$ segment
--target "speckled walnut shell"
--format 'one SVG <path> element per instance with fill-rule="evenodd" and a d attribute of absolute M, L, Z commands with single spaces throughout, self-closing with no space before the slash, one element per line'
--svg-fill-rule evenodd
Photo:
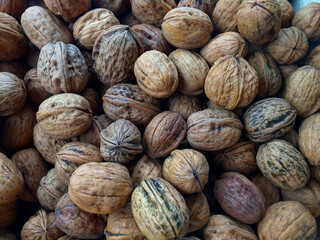
<path fill-rule="evenodd" d="M 247 0 L 242 3 L 239 8 L 237 14 L 237 24 L 238 30 L 242 36 L 246 38 L 249 42 L 255 45 L 263 45 L 274 40 L 278 36 L 281 26 L 281 9 L 278 0 Z"/>
<path fill-rule="evenodd" d="M 310 171 L 307 163 L 304 158 L 302 154 L 297 150 L 289 143 L 283 140 L 276 139 L 269 142 L 265 143 L 260 146 L 256 156 L 257 164 L 263 175 L 269 179 L 273 184 L 280 188 L 285 190 L 289 190 L 293 191 L 303 187 L 309 181 L 310 175 Z"/>
<path fill-rule="evenodd" d="M 64 93 L 62 94 L 55 95 L 44 101 L 40 106 L 36 116 L 39 124 L 42 130 L 51 137 L 58 138 L 63 140 L 78 136 L 85 132 L 90 126 L 92 121 L 92 113 L 89 102 L 83 97 L 79 95 L 70 93 Z"/>
<path fill-rule="evenodd" d="M 168 111 L 164 111 L 155 116 L 147 126 L 144 133 L 144 149 L 147 154 L 152 158 L 164 157 L 168 155 L 172 151 L 179 146 L 179 145 L 185 137 L 186 135 L 187 124 L 186 123 L 182 116 L 176 113 Z"/>
<path fill-rule="evenodd" d="M 20 61 L 11 61 L 9 62 L 0 62 L 0 72 L 9 72 L 15 74 L 18 78 L 23 79 L 26 74 L 30 69 L 26 64 Z"/>
<path fill-rule="evenodd" d="M 133 215 L 141 232 L 150 240 L 161 240 L 172 239 L 184 236 L 188 231 L 189 219 L 188 209 L 184 199 L 174 187 L 162 178 L 154 178 L 145 180 L 138 186 L 134 190 L 132 195 L 131 202 Z"/>
<path fill-rule="evenodd" d="M 73 39 L 72 40 L 72 35 L 67 27 L 52 13 L 48 10 L 42 7 L 38 6 L 30 7 L 22 14 L 21 21 L 22 26 L 25 33 L 32 43 L 40 49 L 44 46 L 49 43 L 55 43 L 59 41 L 66 43 L 72 43 Z"/>
<path fill-rule="evenodd" d="M 294 129 L 292 128 L 291 130 L 281 137 L 279 138 L 282 139 L 290 143 L 297 149 L 299 148 L 298 137 L 298 132 Z"/>
<path fill-rule="evenodd" d="M 211 0 L 180 0 L 177 6 L 178 8 L 181 7 L 189 7 L 198 9 L 202 11 L 208 15 L 212 14 L 211 13 Z"/>
<path fill-rule="evenodd" d="M 95 41 L 102 32 L 106 30 L 111 26 L 120 24 L 119 20 L 115 16 L 113 12 L 107 9 L 101 8 L 97 8 L 99 9 L 94 9 L 88 12 L 79 18 L 73 25 L 73 35 L 76 42 L 81 46 L 88 49 L 92 49 L 94 45 Z"/>
<path fill-rule="evenodd" d="M 13 17 L 17 19 L 19 19 L 21 15 L 25 10 L 27 7 L 27 0 L 1 0 L 0 3 L 0 12 L 6 13 Z"/>
<path fill-rule="evenodd" d="M 137 59 L 143 52 L 142 46 L 135 33 L 129 26 L 125 25 L 116 25 L 109 28 L 101 34 L 99 36 L 96 40 L 93 48 L 92 57 L 95 62 L 93 68 L 99 79 L 103 83 L 111 86 L 120 83 L 130 81 L 133 77 L 133 72 L 134 64 Z"/>
<path fill-rule="evenodd" d="M 289 24 L 289 23 L 294 16 L 294 10 L 291 4 L 288 0 L 278 0 L 279 4 L 280 4 L 281 12 L 281 26 L 284 27 L 288 26 Z"/>
<path fill-rule="evenodd" d="M 110 0 L 92 0 L 92 7 L 93 9 L 98 8 L 103 8 L 108 9 L 118 16 L 121 15 L 127 11 L 130 6 L 130 0 L 116 0 L 118 1 Z"/>
<path fill-rule="evenodd" d="M 196 149 L 207 151 L 217 151 L 226 148 L 230 147 L 239 141 L 243 127 L 242 123 L 234 113 L 230 111 L 218 109 L 207 109 L 202 111 L 194 113 L 190 115 L 187 121 L 188 130 L 187 131 L 187 138 L 190 145 Z"/>
<path fill-rule="evenodd" d="M 315 47 L 309 54 L 308 53 L 306 64 L 309 65 L 316 67 L 316 68 L 320 68 L 320 46 Z"/>
<path fill-rule="evenodd" d="M 308 210 L 307 208 L 306 208 L 298 202 L 294 201 L 282 201 L 277 203 L 276 203 L 269 207 L 263 219 L 259 223 L 257 228 L 259 239 L 316 239 L 317 229 L 316 220 Z M 271 228 L 274 231 L 270 231 Z"/>
<path fill-rule="evenodd" d="M 18 215 L 19 205 L 19 200 L 17 199 L 10 202 L 0 204 L 0 227 L 7 227 L 11 225 L 16 219 Z M 2 239 L 2 234 L 0 234 L 0 239 Z M 8 240 L 7 238 L 3 238 L 3 240 Z"/>
<path fill-rule="evenodd" d="M 257 142 L 264 142 L 282 136 L 291 130 L 295 122 L 296 116 L 296 111 L 288 102 L 283 99 L 279 98 L 268 98 L 256 102 L 248 108 L 244 114 L 243 119 L 245 128 L 247 135 L 252 141 Z"/>
<path fill-rule="evenodd" d="M 199 54 L 186 50 L 178 49 L 170 53 L 169 57 L 175 65 L 178 71 L 179 83 L 177 89 L 182 93 L 186 95 L 190 95 L 194 96 L 203 93 L 203 88 L 206 77 L 209 71 L 209 68 L 204 58 L 202 58 Z"/>
<path fill-rule="evenodd" d="M 46 175 L 48 170 L 46 165 L 43 159 L 37 150 L 33 148 L 29 148 L 27 149 L 21 150 L 17 152 L 11 157 L 13 164 L 17 166 L 23 176 L 24 180 L 24 187 L 22 191 L 19 196 L 20 199 L 24 201 L 37 201 L 37 190 L 40 184 L 41 179 Z"/>
<path fill-rule="evenodd" d="M 0 240 L 17 240 L 16 236 L 14 236 L 16 235 L 6 229 L 2 229 L 4 228 L 0 229 Z"/>
<path fill-rule="evenodd" d="M 44 209 L 40 209 L 36 214 L 29 218 L 29 220 L 23 225 L 21 233 L 21 240 L 40 240 L 44 239 L 49 240 L 55 240 L 64 235 L 64 233 L 58 229 L 56 225 L 55 216 L 54 212 L 47 213 Z"/>
<path fill-rule="evenodd" d="M 164 35 L 168 42 L 174 46 L 178 48 L 189 49 L 193 49 L 197 48 L 202 47 L 209 41 L 211 32 L 214 30 L 211 20 L 207 14 L 202 11 L 198 9 L 187 7 L 181 7 L 179 8 L 175 8 L 168 12 L 163 19 L 161 27 Z"/>
<path fill-rule="evenodd" d="M 93 115 L 98 115 L 102 113 L 103 111 L 101 106 L 102 104 L 102 99 L 99 93 L 95 90 L 91 88 L 87 88 L 79 94 L 85 98 L 86 99 L 87 99 L 90 105 L 90 107 L 92 111 Z"/>
<path fill-rule="evenodd" d="M 266 209 L 264 196 L 258 188 L 248 179 L 243 175 L 233 172 L 227 172 L 222 175 L 215 183 L 214 188 L 214 194 L 215 198 L 225 212 L 231 216 L 244 223 L 248 224 L 252 224 L 257 222 L 264 214 Z"/>
<path fill-rule="evenodd" d="M 204 155 L 196 150 L 190 149 L 185 149 L 181 150 L 176 150 L 172 151 L 170 155 L 165 160 L 163 164 L 163 178 L 173 185 L 179 192 L 183 193 L 192 194 L 197 192 L 201 192 L 205 186 L 208 182 L 209 172 L 209 165 Z"/>
<path fill-rule="evenodd" d="M 307 52 L 309 47 L 308 40 L 305 33 L 296 27 L 292 27 L 288 28 L 282 28 L 277 38 L 273 42 L 269 43 L 267 47 L 268 51 L 276 61 L 280 64 L 290 64 L 294 63 L 300 59 L 304 57 Z"/>
<path fill-rule="evenodd" d="M 202 105 L 199 98 L 198 98 L 194 96 L 187 96 L 182 94 L 176 93 L 174 95 L 170 96 L 168 104 L 168 110 L 175 112 L 179 114 L 186 120 L 191 114 L 202 110 Z"/>
<path fill-rule="evenodd" d="M 156 50 L 151 50 L 141 55 L 137 60 L 134 65 L 134 74 L 137 80 L 138 85 L 149 95 L 158 98 L 166 98 L 173 94 L 176 90 L 178 85 L 178 72 L 176 67 L 169 57 L 168 57 L 163 53 Z"/>
<path fill-rule="evenodd" d="M 70 181 L 68 193 L 72 201 L 80 208 L 90 213 L 103 214 L 107 214 L 116 211 L 125 205 L 128 201 L 133 188 L 131 179 L 128 171 L 126 167 L 118 163 L 106 162 L 102 163 L 89 163 L 82 165 L 76 169 L 70 179 Z"/>
<path fill-rule="evenodd" d="M 48 171 L 47 175 L 42 178 L 40 182 L 40 185 L 37 191 L 37 197 L 42 207 L 43 207 L 50 210 L 54 210 L 58 201 L 68 190 L 68 185 L 62 182 L 58 177 L 56 173 L 54 168 L 49 171 Z"/>

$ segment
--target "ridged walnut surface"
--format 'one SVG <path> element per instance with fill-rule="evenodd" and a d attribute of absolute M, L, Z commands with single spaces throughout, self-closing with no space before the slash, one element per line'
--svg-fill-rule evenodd
<path fill-rule="evenodd" d="M 211 2 L 210 0 L 180 0 L 177 6 L 178 7 L 190 7 L 198 9 L 204 12 L 208 15 L 210 15 L 212 11 Z"/>
<path fill-rule="evenodd" d="M 189 96 L 181 94 L 177 92 L 171 96 L 170 97 L 168 103 L 168 110 L 179 114 L 186 120 L 190 115 L 203 109 L 202 104 L 199 98 L 195 96 Z"/>
<path fill-rule="evenodd" d="M 290 2 L 287 0 L 278 0 L 279 4 L 280 4 L 281 12 L 281 26 L 284 27 L 288 26 L 290 22 L 294 16 L 295 14 L 294 9 Z"/>
<path fill-rule="evenodd" d="M 319 68 L 320 68 L 320 46 L 315 47 L 309 54 L 308 53 L 306 64 L 309 65 Z"/>

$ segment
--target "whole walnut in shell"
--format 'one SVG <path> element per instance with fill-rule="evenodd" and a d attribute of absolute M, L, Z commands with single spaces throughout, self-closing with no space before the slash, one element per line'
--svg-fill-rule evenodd
<path fill-rule="evenodd" d="M 175 112 L 179 114 L 186 120 L 191 114 L 202 110 L 202 105 L 199 98 L 198 98 L 194 96 L 187 96 L 182 94 L 176 93 L 171 96 L 170 96 L 168 104 L 168 109 L 173 112 Z"/>
<path fill-rule="evenodd" d="M 181 7 L 189 7 L 198 9 L 202 11 L 208 15 L 210 15 L 212 10 L 211 5 L 211 0 L 180 0 L 177 6 L 178 8 Z"/>
<path fill-rule="evenodd" d="M 24 12 L 27 7 L 27 0 L 1 0 L 0 3 L 0 12 L 2 12 L 14 17 L 14 18 L 18 19 L 20 18 L 22 13 Z"/>
<path fill-rule="evenodd" d="M 320 46 L 315 47 L 310 53 L 309 53 L 307 57 L 307 61 L 306 64 L 309 65 L 313 66 L 317 68 L 320 68 Z"/>
<path fill-rule="evenodd" d="M 7 227 L 9 226 L 17 219 L 18 215 L 19 206 L 20 204 L 18 199 L 16 199 L 14 200 L 6 203 L 0 204 L 0 227 Z M 0 239 L 2 240 L 2 236 L 0 232 Z M 7 238 L 3 238 L 3 240 L 8 240 Z"/>
<path fill-rule="evenodd" d="M 92 0 L 92 8 L 94 9 L 99 8 L 103 8 L 108 9 L 113 12 L 116 16 L 122 15 L 130 6 L 130 0 L 116 0 L 118 1 L 110 0 Z"/>
<path fill-rule="evenodd" d="M 288 0 L 278 0 L 279 4 L 280 4 L 281 12 L 281 26 L 284 27 L 288 26 L 289 24 L 289 23 L 294 16 L 294 10 L 292 5 L 291 4 Z"/>

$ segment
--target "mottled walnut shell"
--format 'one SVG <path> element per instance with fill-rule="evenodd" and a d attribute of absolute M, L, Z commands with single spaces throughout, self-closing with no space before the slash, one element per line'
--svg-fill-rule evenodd
<path fill-rule="evenodd" d="M 109 213 L 107 226 L 105 227 L 105 231 L 106 239 L 109 240 L 146 240 L 146 237 L 143 235 L 138 227 L 133 215 L 132 210 L 131 204 L 130 202 L 125 205 L 125 206 L 118 210 L 110 214 Z"/>
<path fill-rule="evenodd" d="M 222 215 L 212 215 L 209 222 L 207 226 L 204 230 L 204 239 L 207 240 L 223 240 L 227 239 L 238 240 L 258 240 L 257 236 L 254 233 L 253 229 L 249 226 L 233 220 L 226 216 Z"/>
<path fill-rule="evenodd" d="M 27 7 L 27 0 L 1 0 L 0 3 L 0 12 L 3 12 L 9 14 L 9 15 L 15 17 L 13 18 L 19 19 L 21 15 L 25 10 Z"/>
<path fill-rule="evenodd" d="M 139 57 L 135 63 L 134 68 L 134 74 L 141 89 L 151 96 L 158 98 L 166 98 L 173 94 L 176 90 L 178 85 L 178 72 L 176 67 L 172 60 L 163 53 L 156 50 L 153 50 L 146 52 Z"/>
<path fill-rule="evenodd" d="M 16 219 L 18 215 L 19 205 L 19 200 L 17 199 L 11 202 L 0 204 L 0 227 L 6 227 L 12 224 Z M 9 239 L 5 238 L 2 240 L 7 240 Z M 2 239 L 1 236 L 1 233 L 0 235 L 0 239 Z"/>
<path fill-rule="evenodd" d="M 233 55 L 237 57 L 244 58 L 247 54 L 248 50 L 248 46 L 245 40 L 239 33 L 235 32 L 226 32 L 216 36 L 205 45 L 200 52 L 201 56 L 208 62 L 211 67 L 218 59 L 227 55 Z"/>
<path fill-rule="evenodd" d="M 0 83 L 1 81 L 0 90 L 0 116 L 6 116 L 11 115 L 15 113 L 21 109 L 24 105 L 27 97 L 27 93 L 24 82 L 14 74 L 5 72 L 0 72 Z"/>
<path fill-rule="evenodd" d="M 160 240 L 173 239 L 184 236 L 188 232 L 189 218 L 188 208 L 184 199 L 174 187 L 162 178 L 154 178 L 145 180 L 138 186 L 135 189 L 132 194 L 131 202 L 133 215 L 140 230 L 149 240 Z"/>
<path fill-rule="evenodd" d="M 289 23 L 294 16 L 294 10 L 291 4 L 288 0 L 278 0 L 279 5 L 280 3 L 281 13 L 281 26 L 284 27 L 288 26 L 289 24 Z"/>
<path fill-rule="evenodd" d="M 16 235 L 12 233 L 6 229 L 2 229 L 4 228 L 0 229 L 0 240 L 17 240 L 16 236 L 14 236 Z"/>
<path fill-rule="evenodd" d="M 178 49 L 170 53 L 169 57 L 175 65 L 178 71 L 179 84 L 178 85 L 177 90 L 186 95 L 190 95 L 194 96 L 203 93 L 203 88 L 206 77 L 209 71 L 209 68 L 204 58 L 202 58 L 199 54 L 186 50 Z"/>
<path fill-rule="evenodd" d="M 242 174 L 247 176 L 253 173 L 257 168 L 256 161 L 255 156 L 256 158 L 255 144 L 251 142 L 240 142 L 235 145 L 220 152 L 216 154 L 214 158 L 214 162 L 224 171 L 231 171 L 238 172 Z"/>
<path fill-rule="evenodd" d="M 211 68 L 205 80 L 204 90 L 207 97 L 215 104 L 223 107 L 228 110 L 232 110 L 239 107 L 244 107 L 250 104 L 254 100 L 258 93 L 259 83 L 259 79 L 256 71 L 245 59 L 232 56 L 233 55 L 228 55 L 217 60 Z"/>
<path fill-rule="evenodd" d="M 17 166 L 23 176 L 24 180 L 24 187 L 22 191 L 19 196 L 20 199 L 24 201 L 37 201 L 37 190 L 40 184 L 41 179 L 48 173 L 48 169 L 43 159 L 37 150 L 33 148 L 29 148 L 27 149 L 21 150 L 17 152 L 11 157 L 13 164 Z"/>
<path fill-rule="evenodd" d="M 29 71 L 30 68 L 22 62 L 20 61 L 11 61 L 9 62 L 0 62 L 0 72 L 8 72 L 16 75 L 18 78 L 23 79 L 24 79 L 25 74 Z"/>
<path fill-rule="evenodd" d="M 186 123 L 182 116 L 176 113 L 168 111 L 164 111 L 155 116 L 147 126 L 144 133 L 144 149 L 148 155 L 152 158 L 164 157 L 168 155 L 172 151 L 179 146 L 179 145 L 185 137 L 186 135 L 187 124 Z"/>
<path fill-rule="evenodd" d="M 123 14 L 130 6 L 130 0 L 116 0 L 118 1 L 110 0 L 92 0 L 92 8 L 103 8 L 108 9 L 118 16 Z"/>
<path fill-rule="evenodd" d="M 179 114 L 186 120 L 191 114 L 202 110 L 202 108 L 201 103 L 199 98 L 192 96 L 187 96 L 182 94 L 176 93 L 174 95 L 170 96 L 168 104 L 168 109 L 173 112 L 175 112 Z"/>
<path fill-rule="evenodd" d="M 282 78 L 285 79 L 289 77 L 293 72 L 299 68 L 298 65 L 294 64 L 289 64 L 291 65 L 280 65 L 279 68 L 281 72 Z"/>
<path fill-rule="evenodd" d="M 102 8 L 97 8 L 99 9 L 94 9 L 88 12 L 79 18 L 73 25 L 73 34 L 74 38 L 78 45 L 88 49 L 92 49 L 94 45 L 95 41 L 102 32 L 106 30 L 111 26 L 120 24 L 119 20 L 115 16 L 112 11 Z"/>
<path fill-rule="evenodd" d="M 292 27 L 288 28 L 282 28 L 277 38 L 272 42 L 268 44 L 267 48 L 269 52 L 276 61 L 280 64 L 290 64 L 294 63 L 300 59 L 304 57 L 307 52 L 309 47 L 308 40 L 305 33 L 296 27 Z"/>
<path fill-rule="evenodd" d="M 141 134 L 138 128 L 134 124 L 129 121 L 124 119 L 120 119 L 111 124 L 105 129 L 100 132 L 101 142 L 100 152 L 105 161 L 110 162 L 115 162 L 125 164 L 133 160 L 139 154 L 143 151 L 141 140 Z"/>
<path fill-rule="evenodd" d="M 78 136 L 85 132 L 90 126 L 92 121 L 92 114 L 89 102 L 83 97 L 79 95 L 70 93 L 64 93 L 62 94 L 55 95 L 44 101 L 40 106 L 36 116 L 39 124 L 42 130 L 51 137 L 58 138 L 63 140 Z"/>
<path fill-rule="evenodd" d="M 181 7 L 189 7 L 198 9 L 202 11 L 208 15 L 210 15 L 212 10 L 211 7 L 211 0 L 180 0 L 177 6 L 178 8 Z"/>
<path fill-rule="evenodd" d="M 85 98 L 86 99 L 87 99 L 90 105 L 91 110 L 93 115 L 99 115 L 103 112 L 102 107 L 102 98 L 99 93 L 99 92 L 91 88 L 87 88 L 79 94 Z"/>
<path fill-rule="evenodd" d="M 306 64 L 313 66 L 317 68 L 320 68 L 320 46 L 315 47 L 309 54 L 308 53 Z"/>
<path fill-rule="evenodd" d="M 94 162 L 82 165 L 76 169 L 70 179 L 70 181 L 68 193 L 72 201 L 80 208 L 90 213 L 103 214 L 107 214 L 116 211 L 125 205 L 128 201 L 133 188 L 131 179 L 128 171 L 126 167 L 118 163 L 107 162 L 103 163 L 92 163 Z"/>
<path fill-rule="evenodd" d="M 308 210 L 307 208 L 306 208 L 298 202 L 294 201 L 282 201 L 272 205 L 272 206 L 268 208 L 264 217 L 259 223 L 257 228 L 259 239 L 280 239 L 278 240 L 287 239 L 316 239 L 317 229 L 316 220 Z"/>
<path fill-rule="evenodd" d="M 57 228 L 56 223 L 55 216 L 54 212 L 47 213 L 44 209 L 40 209 L 36 214 L 29 218 L 29 220 L 23 225 L 21 233 L 21 240 L 44 240 L 42 239 L 51 240 L 55 240 L 59 238 L 65 234 Z"/>
<path fill-rule="evenodd" d="M 258 188 L 248 179 L 243 175 L 233 172 L 227 172 L 222 175 L 215 183 L 214 188 L 214 194 L 215 198 L 220 205 L 226 213 L 240 221 L 247 224 L 252 224 L 257 222 L 264 214 L 266 209 L 264 196 Z"/>
<path fill-rule="evenodd" d="M 275 185 L 280 188 L 285 190 L 289 190 L 293 191 L 303 187 L 309 180 L 310 176 L 310 171 L 307 163 L 304 158 L 302 154 L 289 143 L 283 140 L 276 139 L 269 142 L 265 143 L 260 146 L 256 156 L 257 164 L 263 175 L 271 181 Z"/>
<path fill-rule="evenodd" d="M 197 192 L 201 192 L 205 186 L 208 182 L 209 172 L 209 165 L 204 155 L 196 150 L 190 149 L 185 149 L 181 150 L 176 150 L 172 151 L 170 155 L 165 160 L 163 164 L 163 178 L 173 185 L 179 192 L 183 193 L 192 194 Z"/>
<path fill-rule="evenodd" d="M 93 68 L 99 79 L 103 83 L 111 86 L 120 83 L 124 82 L 129 81 L 133 78 L 133 72 L 134 64 L 138 57 L 143 53 L 143 49 L 141 44 L 138 38 L 133 30 L 129 26 L 125 25 L 116 25 L 109 28 L 101 34 L 99 36 L 96 40 L 93 48 L 92 57 L 95 62 Z"/>
<path fill-rule="evenodd" d="M 245 128 L 247 135 L 252 141 L 257 142 L 264 142 L 276 138 L 280 137 L 290 131 L 293 126 L 295 122 L 296 116 L 296 111 L 288 102 L 283 99 L 279 98 L 268 98 L 256 102 L 248 108 L 244 114 L 243 119 Z"/>
<path fill-rule="evenodd" d="M 186 7 L 181 7 L 179 8 L 175 8 L 168 12 L 163 19 L 161 27 L 164 35 L 168 42 L 174 46 L 178 48 L 189 49 L 193 49 L 202 47 L 209 41 L 211 32 L 213 31 L 213 26 L 211 20 L 208 15 L 200 10 L 194 8 Z"/>
<path fill-rule="evenodd" d="M 196 149 L 207 151 L 217 151 L 226 148 L 230 147 L 238 142 L 240 138 L 243 127 L 242 123 L 234 113 L 230 111 L 219 109 L 207 109 L 202 111 L 191 114 L 188 119 L 187 122 L 188 129 L 187 134 L 187 138 L 190 145 Z"/>
<path fill-rule="evenodd" d="M 49 43 L 55 43 L 59 41 L 66 43 L 72 43 L 73 39 L 72 40 L 72 35 L 67 27 L 52 13 L 48 10 L 44 8 L 38 6 L 29 7 L 22 15 L 21 20 L 22 27 L 25 33 L 32 43 L 40 49 L 44 46 Z"/>
<path fill-rule="evenodd" d="M 278 0 L 245 0 L 240 6 L 237 13 L 237 26 L 240 33 L 243 36 L 251 43 L 255 45 L 263 45 L 274 40 L 278 36 L 281 26 L 281 9 Z"/>

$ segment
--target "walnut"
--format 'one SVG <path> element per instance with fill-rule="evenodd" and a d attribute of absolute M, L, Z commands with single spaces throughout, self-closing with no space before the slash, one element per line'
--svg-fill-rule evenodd
<path fill-rule="evenodd" d="M 289 23 L 294 16 L 294 11 L 293 7 L 289 1 L 287 0 L 278 0 L 279 6 L 280 4 L 281 12 L 281 26 L 284 27 L 288 26 L 289 24 Z"/>
<path fill-rule="evenodd" d="M 20 204 L 19 200 L 17 199 L 14 200 L 6 203 L 0 204 L 0 227 L 7 227 L 13 223 L 17 218 L 18 216 L 18 212 Z M 0 240 L 1 238 L 1 233 L 0 235 Z M 6 240 L 8 239 L 3 239 Z"/>
<path fill-rule="evenodd" d="M 198 98 L 194 96 L 187 96 L 182 94 L 176 93 L 171 96 L 170 96 L 168 104 L 168 109 L 173 112 L 175 112 L 179 114 L 186 120 L 191 114 L 202 110 L 202 105 L 199 98 Z"/>
<path fill-rule="evenodd" d="M 319 184 L 320 180 L 320 167 L 319 165 L 317 166 L 310 166 L 310 170 L 312 179 L 316 180 Z"/>
<path fill-rule="evenodd" d="M 24 79 L 25 74 L 29 71 L 30 68 L 22 62 L 20 61 L 13 61 L 9 62 L 0 62 L 0 72 L 8 72 L 13 74 L 17 76 L 18 78 L 23 79 Z"/>
<path fill-rule="evenodd" d="M 285 79 L 289 77 L 293 72 L 299 68 L 298 65 L 294 64 L 289 64 L 291 65 L 280 65 L 279 68 L 281 72 L 282 78 Z"/>
<path fill-rule="evenodd" d="M 89 102 L 91 110 L 93 115 L 98 115 L 102 113 L 103 112 L 102 107 L 102 98 L 99 93 L 99 92 L 93 89 L 88 87 L 83 91 L 79 94 L 81 95 Z"/>
<path fill-rule="evenodd" d="M 180 0 L 177 6 L 178 8 L 181 7 L 190 7 L 198 9 L 202 11 L 208 15 L 210 15 L 212 10 L 211 7 L 211 0 L 203 0 L 205 1 L 199 0 Z"/>
<path fill-rule="evenodd" d="M 298 134 L 296 130 L 292 128 L 291 130 L 281 137 L 279 138 L 286 141 L 290 143 L 297 149 L 299 148 L 298 141 Z"/>
<path fill-rule="evenodd" d="M 131 11 L 130 12 L 121 19 L 120 18 L 120 23 L 124 25 L 127 25 L 131 27 L 134 25 L 139 24 L 141 24 L 141 21 L 137 19 Z M 101 0 L 96 0 L 99 1 Z"/>
<path fill-rule="evenodd" d="M 20 19 L 21 15 L 25 10 L 27 7 L 27 0 L 1 0 L 0 3 L 0 12 L 6 13 L 11 16 L 12 16 L 17 19 Z"/>
<path fill-rule="evenodd" d="M 320 68 L 320 46 L 315 47 L 309 54 L 308 53 L 307 60 L 306 64 L 313 66 L 317 68 Z"/>
<path fill-rule="evenodd" d="M 130 0 L 116 0 L 118 1 L 110 0 L 92 0 L 92 8 L 103 8 L 108 9 L 113 12 L 116 16 L 122 15 L 130 6 Z"/>

